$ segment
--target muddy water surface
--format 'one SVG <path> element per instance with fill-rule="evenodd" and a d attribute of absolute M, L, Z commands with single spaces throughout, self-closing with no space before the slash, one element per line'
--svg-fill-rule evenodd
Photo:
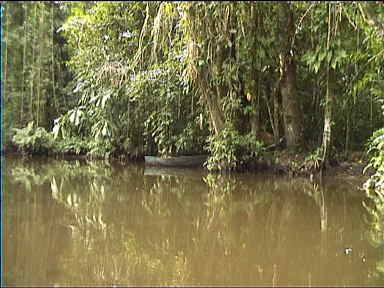
<path fill-rule="evenodd" d="M 305 179 L 292 179 L 263 174 L 210 175 L 200 170 L 154 169 L 139 165 L 125 165 L 100 161 L 68 161 L 45 158 L 24 159 L 19 157 L 6 157 L 3 173 L 3 242 L 4 280 L 6 285 L 135 285 L 226 285 L 277 286 L 300 285 L 363 286 L 384 285 L 383 269 L 384 249 L 375 245 L 372 227 L 376 224 L 364 193 L 358 188 L 361 183 L 355 179 L 341 178 L 328 178 L 319 183 L 312 183 Z"/>

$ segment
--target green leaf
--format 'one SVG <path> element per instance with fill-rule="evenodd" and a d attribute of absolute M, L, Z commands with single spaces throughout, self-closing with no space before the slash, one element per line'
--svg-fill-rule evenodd
<path fill-rule="evenodd" d="M 52 130 L 54 137 L 55 140 L 57 138 L 60 131 L 61 125 L 60 121 L 57 121 L 54 126 L 53 128 L 53 132 Z"/>
<path fill-rule="evenodd" d="M 108 127 L 107 123 L 105 123 L 102 130 L 102 134 L 104 137 L 107 136 L 108 131 Z"/>
<path fill-rule="evenodd" d="M 320 66 L 320 63 L 314 63 L 313 68 L 315 73 L 317 74 L 319 70 Z"/>
<path fill-rule="evenodd" d="M 327 55 L 327 51 L 325 50 L 323 50 L 319 53 L 318 58 L 318 62 L 320 63 L 324 60 Z"/>
<path fill-rule="evenodd" d="M 334 69 L 336 69 L 337 63 L 336 59 L 334 59 L 331 64 L 331 67 Z"/>

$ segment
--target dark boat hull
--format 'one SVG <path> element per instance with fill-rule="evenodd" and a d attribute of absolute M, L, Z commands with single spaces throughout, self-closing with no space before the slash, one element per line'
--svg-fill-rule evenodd
<path fill-rule="evenodd" d="M 194 156 L 186 156 L 170 157 L 164 158 L 153 156 L 145 156 L 145 161 L 146 165 L 154 166 L 171 167 L 203 167 L 204 162 L 208 159 L 206 155 L 196 155 Z"/>

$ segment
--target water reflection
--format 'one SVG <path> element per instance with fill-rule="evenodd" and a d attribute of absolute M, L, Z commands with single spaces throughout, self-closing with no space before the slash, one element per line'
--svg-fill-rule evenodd
<path fill-rule="evenodd" d="M 4 198 L 5 217 L 4 230 L 4 246 L 5 279 L 7 285 L 181 285 L 262 285 L 267 286 L 310 285 L 354 285 L 363 286 L 384 284 L 380 262 L 384 259 L 379 245 L 372 245 L 372 219 L 362 203 L 369 200 L 353 183 L 328 179 L 323 183 L 312 183 L 303 179 L 294 179 L 250 174 L 214 175 L 194 170 L 179 170 L 147 169 L 139 165 L 126 166 L 102 161 L 61 161 L 44 158 L 32 161 L 19 158 L 7 158 L 4 174 L 5 185 Z"/>

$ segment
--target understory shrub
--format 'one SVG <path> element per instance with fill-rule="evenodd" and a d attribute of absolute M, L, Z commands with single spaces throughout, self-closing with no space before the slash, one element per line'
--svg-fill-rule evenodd
<path fill-rule="evenodd" d="M 19 151 L 30 154 L 43 154 L 47 153 L 52 149 L 54 144 L 53 135 L 45 130 L 44 128 L 40 127 L 36 127 L 33 121 L 28 123 L 26 127 L 22 128 L 14 128 L 13 130 L 14 134 L 12 138 L 13 144 L 17 146 Z"/>
<path fill-rule="evenodd" d="M 378 192 L 384 193 L 384 127 L 374 132 L 367 145 L 368 149 L 368 154 L 370 157 L 370 162 L 365 169 L 372 168 L 376 171 L 365 184 L 366 189 L 367 188 L 376 190 Z"/>
<path fill-rule="evenodd" d="M 256 137 L 250 134 L 242 135 L 241 136 L 237 130 L 230 126 L 222 130 L 219 135 L 213 135 L 208 137 L 206 150 L 211 154 L 207 162 L 207 168 L 210 170 L 217 170 L 221 171 L 226 170 L 235 170 L 243 167 L 249 164 L 252 160 L 256 160 L 264 150 L 264 146 L 262 142 L 258 141 Z"/>

